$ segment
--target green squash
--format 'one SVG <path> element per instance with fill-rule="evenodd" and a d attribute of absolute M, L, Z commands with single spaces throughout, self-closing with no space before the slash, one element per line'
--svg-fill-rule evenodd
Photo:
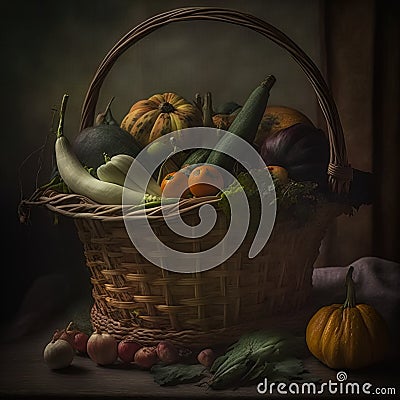
<path fill-rule="evenodd" d="M 140 153 L 142 147 L 133 136 L 119 126 L 118 122 L 114 118 L 111 112 L 110 102 L 105 111 L 97 116 L 95 125 L 84 129 L 76 136 L 73 142 L 73 149 L 81 163 L 86 167 L 95 170 L 104 163 L 104 153 L 111 157 L 118 154 L 125 154 L 135 158 Z"/>

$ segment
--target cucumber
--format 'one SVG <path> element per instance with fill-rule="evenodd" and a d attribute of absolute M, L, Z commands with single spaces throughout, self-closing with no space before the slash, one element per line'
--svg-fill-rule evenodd
<path fill-rule="evenodd" d="M 276 80 L 274 76 L 270 75 L 263 81 L 260 84 L 250 95 L 232 123 L 228 130 L 251 144 L 254 140 L 260 123 L 264 114 L 268 102 L 270 91 Z M 229 152 L 229 149 L 233 146 L 235 141 L 230 137 L 225 134 L 219 141 L 214 149 L 210 153 L 205 162 L 219 166 L 230 172 L 235 164 L 235 160 L 223 152 L 225 151 Z"/>

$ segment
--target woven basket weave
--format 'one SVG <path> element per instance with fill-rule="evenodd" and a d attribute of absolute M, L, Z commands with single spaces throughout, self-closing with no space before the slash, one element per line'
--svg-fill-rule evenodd
<path fill-rule="evenodd" d="M 110 206 L 97 204 L 83 196 L 45 191 L 33 201 L 26 201 L 26 205 L 44 205 L 54 212 L 74 219 L 80 240 L 83 244 L 87 266 L 90 270 L 94 303 L 91 315 L 93 327 L 109 332 L 119 339 L 130 337 L 150 346 L 163 339 L 168 339 L 178 344 L 204 346 L 231 341 L 247 330 L 260 327 L 277 314 L 294 312 L 304 305 L 312 289 L 311 277 L 313 265 L 318 255 L 321 242 L 328 227 L 337 216 L 345 212 L 346 206 L 341 203 L 320 204 L 305 225 L 279 214 L 269 240 L 259 255 L 251 260 L 247 256 L 251 238 L 247 238 L 236 253 L 221 265 L 205 272 L 184 274 L 170 272 L 152 264 L 135 249 L 126 232 L 121 205 Z M 327 123 L 327 130 L 331 151 L 331 158 L 327 173 L 332 191 L 345 194 L 349 187 L 352 170 L 348 164 L 342 128 L 335 104 L 328 88 L 318 69 L 303 51 L 284 34 L 264 21 L 238 11 L 215 8 L 194 7 L 174 10 L 157 15 L 138 25 L 117 42 L 101 63 L 90 85 L 82 108 L 81 129 L 92 125 L 101 86 L 111 68 L 120 55 L 132 45 L 155 30 L 172 22 L 198 20 L 210 20 L 229 23 L 249 28 L 263 35 L 287 50 L 296 62 L 300 65 L 315 91 Z M 174 205 L 167 217 L 163 217 L 161 206 L 135 214 L 130 218 L 148 218 L 157 237 L 170 247 L 188 252 L 199 252 L 211 247 L 224 237 L 227 229 L 227 220 L 218 206 L 218 197 L 182 200 L 178 208 Z M 182 238 L 171 232 L 164 218 L 174 218 L 178 212 L 188 225 L 198 224 L 198 208 L 205 204 L 213 204 L 217 211 L 217 221 L 211 232 L 203 239 Z"/>

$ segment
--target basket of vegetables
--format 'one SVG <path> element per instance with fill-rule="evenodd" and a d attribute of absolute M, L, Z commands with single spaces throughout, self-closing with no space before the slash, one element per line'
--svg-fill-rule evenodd
<path fill-rule="evenodd" d="M 91 318 L 93 328 L 107 332 L 120 340 L 129 337 L 149 346 L 165 339 L 183 345 L 209 345 L 231 341 L 247 331 L 258 328 L 275 315 L 296 311 L 305 304 L 312 288 L 312 269 L 327 228 L 340 214 L 349 213 L 366 199 L 355 201 L 353 171 L 348 162 L 344 138 L 339 116 L 331 93 L 318 69 L 306 54 L 282 32 L 256 17 L 228 9 L 195 7 L 169 11 L 153 17 L 135 27 L 116 43 L 101 62 L 89 87 L 82 109 L 80 132 L 73 144 L 64 136 L 63 125 L 67 95 L 63 100 L 55 145 L 58 173 L 51 182 L 35 192 L 34 196 L 24 202 L 21 211 L 32 205 L 43 205 L 53 212 L 74 219 L 91 277 L 93 303 Z M 112 116 L 110 106 L 95 118 L 96 106 L 102 84 L 113 65 L 126 50 L 154 30 L 175 21 L 212 20 L 246 27 L 257 32 L 286 49 L 302 69 L 314 89 L 327 123 L 327 133 L 317 128 L 303 114 L 291 115 L 286 125 L 276 127 L 271 116 L 283 110 L 268 106 L 269 92 L 276 80 L 270 75 L 256 87 L 242 106 L 229 103 L 217 113 L 212 109 L 210 93 L 191 102 L 174 93 L 155 94 L 133 104 L 120 124 Z M 132 204 L 146 204 L 128 216 L 135 221 L 147 220 L 156 236 L 167 246 L 187 252 L 200 252 L 211 247 L 223 238 L 229 226 L 229 207 L 225 202 L 230 193 L 246 192 L 253 218 L 257 219 L 257 192 L 249 173 L 242 170 L 223 154 L 229 148 L 229 141 L 218 141 L 215 149 L 200 149 L 173 154 L 150 180 L 144 197 L 139 195 L 134 182 L 127 188 L 127 173 L 136 156 L 158 138 L 170 132 L 201 126 L 225 129 L 254 146 L 267 166 L 275 186 L 277 205 L 276 221 L 268 242 L 255 258 L 247 257 L 253 236 L 248 234 L 237 252 L 214 268 L 202 272 L 180 273 L 161 268 L 150 261 L 132 244 L 124 223 L 123 196 L 128 197 Z M 199 209 L 204 205 L 211 205 L 216 211 L 217 217 L 213 229 L 206 237 L 183 239 L 170 230 L 167 219 L 182 218 L 190 227 L 199 223 Z M 196 179 L 203 174 L 219 179 L 213 167 L 229 168 L 237 178 L 236 183 L 215 192 L 215 186 L 197 184 Z M 161 195 L 174 201 L 161 203 Z M 176 188 L 181 189 L 177 199 Z"/>

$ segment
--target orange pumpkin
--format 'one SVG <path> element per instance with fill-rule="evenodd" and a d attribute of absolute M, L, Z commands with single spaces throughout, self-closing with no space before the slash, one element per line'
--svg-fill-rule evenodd
<path fill-rule="evenodd" d="M 202 126 L 202 115 L 198 108 L 177 94 L 173 93 L 166 93 L 162 94 L 156 94 L 145 100 L 141 100 L 135 103 L 121 122 L 121 128 L 131 133 L 142 146 L 145 146 L 154 140 L 168 133 L 189 127 Z"/>
<path fill-rule="evenodd" d="M 237 113 L 235 112 L 236 113 L 226 114 L 216 114 L 212 117 L 215 127 L 219 129 L 228 130 L 229 127 L 232 123 L 236 117 Z"/>
<path fill-rule="evenodd" d="M 386 353 L 389 336 L 388 328 L 383 318 L 372 306 L 365 304 L 356 304 L 354 284 L 352 279 L 353 267 L 351 266 L 348 271 L 346 278 L 347 296 L 344 304 L 333 304 L 322 308 L 316 312 L 309 322 L 306 329 L 306 343 L 311 353 L 322 362 L 333 369 L 356 369 L 369 366 L 383 360 Z"/>

